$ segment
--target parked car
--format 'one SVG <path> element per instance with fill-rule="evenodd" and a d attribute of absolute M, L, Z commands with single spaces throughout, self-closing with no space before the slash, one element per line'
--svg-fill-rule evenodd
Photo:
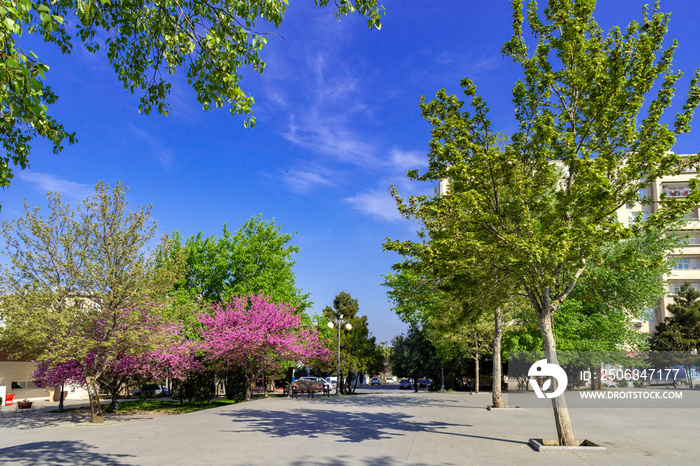
<path fill-rule="evenodd" d="M 399 383 L 399 389 L 412 389 L 413 387 L 411 383 L 408 379 L 402 379 Z"/>
<path fill-rule="evenodd" d="M 420 391 L 422 389 L 426 390 L 430 390 L 432 386 L 432 381 L 429 379 L 420 379 L 418 383 L 418 387 Z"/>
<path fill-rule="evenodd" d="M 393 384 L 397 382 L 396 378 L 392 376 L 386 378 L 386 383 L 389 384 Z"/>
<path fill-rule="evenodd" d="M 617 384 L 613 381 L 607 380 L 603 379 L 605 380 L 602 380 L 602 386 L 605 388 L 617 388 Z M 591 386 L 591 380 L 587 380 L 582 386 L 584 388 L 590 388 Z"/>
<path fill-rule="evenodd" d="M 377 377 L 373 377 L 371 380 L 370 386 L 371 385 L 381 385 L 381 382 L 379 378 Z"/>
<path fill-rule="evenodd" d="M 318 377 L 314 377 L 307 376 L 303 377 L 300 377 L 295 380 L 303 380 L 320 381 L 324 383 L 324 387 L 325 387 L 330 390 L 336 389 L 335 388 L 335 384 L 333 384 L 329 381 L 323 378 Z"/>
<path fill-rule="evenodd" d="M 337 385 L 337 377 L 326 377 L 324 380 L 326 383 L 330 385 L 331 390 L 335 390 Z"/>
<path fill-rule="evenodd" d="M 147 384 L 142 387 L 143 389 L 143 396 L 150 397 L 169 396 L 170 393 L 168 388 L 164 386 L 156 384 Z M 137 390 L 133 392 L 133 396 L 141 396 L 141 390 Z"/>

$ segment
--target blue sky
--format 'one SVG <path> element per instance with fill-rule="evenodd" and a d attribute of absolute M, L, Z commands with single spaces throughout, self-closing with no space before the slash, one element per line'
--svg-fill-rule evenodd
<path fill-rule="evenodd" d="M 399 217 L 388 191 L 394 183 L 402 194 L 432 193 L 433 186 L 409 184 L 404 176 L 408 169 L 425 167 L 430 130 L 417 108 L 421 94 L 430 99 L 441 87 L 458 94 L 460 79 L 470 77 L 490 106 L 494 127 L 507 133 L 514 128 L 510 89 L 520 73 L 517 67 L 500 55 L 500 47 L 511 35 L 510 1 L 386 1 L 382 31 L 370 31 L 361 17 L 346 17 L 337 22 L 330 8 L 319 9 L 310 1 L 291 1 L 283 24 L 262 52 L 267 65 L 262 77 L 246 71 L 242 87 L 255 97 L 256 128 L 244 129 L 242 117 L 231 116 L 227 110 L 202 111 L 180 72 L 174 79 L 170 117 L 138 114 L 138 97 L 125 92 L 102 54 L 91 55 L 77 47 L 70 57 L 61 56 L 55 48 L 35 42 L 25 43 L 52 67 L 46 78 L 60 98 L 50 112 L 78 137 L 79 142 L 55 156 L 44 142 L 35 143 L 28 170 L 18 171 L 10 187 L 0 194 L 2 221 L 20 216 L 23 198 L 31 205 L 45 206 L 45 191 L 58 189 L 70 202 L 88 195 L 99 179 L 114 185 L 118 179 L 131 188 L 128 197 L 132 205 L 151 204 L 160 234 L 178 229 L 185 237 L 203 231 L 205 235 L 220 234 L 225 221 L 233 231 L 257 213 L 274 220 L 286 232 L 297 233 L 293 243 L 301 248 L 295 268 L 298 286 L 311 294 L 318 313 L 341 289 L 356 297 L 378 342 L 387 341 L 407 328 L 392 314 L 381 280 L 399 256 L 381 251 L 384 238 L 411 239 L 416 225 Z M 674 67 L 686 72 L 677 95 L 684 96 L 690 76 L 700 63 L 697 35 L 700 19 L 695 1 L 666 1 L 661 9 L 673 11 L 668 37 L 679 40 Z M 605 0 L 594 15 L 605 28 L 641 18 L 641 0 Z M 675 151 L 684 153 L 700 151 L 698 131 L 679 140 Z"/>

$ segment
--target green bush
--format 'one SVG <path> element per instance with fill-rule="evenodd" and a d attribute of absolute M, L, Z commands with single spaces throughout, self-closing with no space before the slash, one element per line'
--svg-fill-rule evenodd
<path fill-rule="evenodd" d="M 209 402 L 215 395 L 215 374 L 211 371 L 203 371 L 205 372 L 188 377 L 185 383 L 187 388 L 187 394 L 189 399 L 194 402 L 199 402 L 201 406 L 205 402 Z"/>
<path fill-rule="evenodd" d="M 226 373 L 225 381 L 226 397 L 228 400 L 241 401 L 245 401 L 246 391 L 246 378 L 244 372 L 239 370 L 237 371 L 230 371 Z"/>

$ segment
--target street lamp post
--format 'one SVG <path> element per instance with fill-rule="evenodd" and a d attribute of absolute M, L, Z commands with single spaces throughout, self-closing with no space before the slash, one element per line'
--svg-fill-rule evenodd
<path fill-rule="evenodd" d="M 327 325 L 329 329 L 333 329 L 336 325 L 338 329 L 338 347 L 337 370 L 336 395 L 340 394 L 339 393 L 340 375 L 340 337 L 341 333 L 340 330 L 344 323 L 345 330 L 350 331 L 352 327 L 349 321 L 345 320 L 342 314 L 338 317 L 340 318 L 330 319 Z"/>

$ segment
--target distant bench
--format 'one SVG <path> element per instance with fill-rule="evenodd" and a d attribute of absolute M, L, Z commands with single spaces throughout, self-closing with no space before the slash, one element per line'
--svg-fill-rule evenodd
<path fill-rule="evenodd" d="M 314 394 L 322 391 L 323 395 L 330 396 L 330 388 L 326 387 L 324 383 L 320 381 L 306 380 L 298 380 L 291 383 L 291 395 L 296 397 L 300 394 L 307 393 L 309 397 L 314 397 Z"/>

